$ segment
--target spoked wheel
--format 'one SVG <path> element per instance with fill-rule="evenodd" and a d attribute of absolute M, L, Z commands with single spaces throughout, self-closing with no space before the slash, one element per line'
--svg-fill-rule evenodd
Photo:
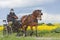
<path fill-rule="evenodd" d="M 7 31 L 5 27 L 3 30 L 3 35 L 6 35 L 7 33 Z"/>
<path fill-rule="evenodd" d="M 3 29 L 3 35 L 7 35 L 8 33 L 8 35 L 12 34 L 12 28 L 8 26 L 5 26 L 7 27 Z"/>
<path fill-rule="evenodd" d="M 7 32 L 9 34 L 7 35 L 12 34 L 12 27 L 8 26 L 7 27 Z"/>

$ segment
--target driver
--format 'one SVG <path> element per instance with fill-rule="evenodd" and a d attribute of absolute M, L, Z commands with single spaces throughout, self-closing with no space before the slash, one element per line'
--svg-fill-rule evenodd
<path fill-rule="evenodd" d="M 7 16 L 7 21 L 9 26 L 13 25 L 11 24 L 13 23 L 17 20 L 15 19 L 19 19 L 18 18 L 14 12 L 14 9 L 11 9 L 9 14 Z"/>

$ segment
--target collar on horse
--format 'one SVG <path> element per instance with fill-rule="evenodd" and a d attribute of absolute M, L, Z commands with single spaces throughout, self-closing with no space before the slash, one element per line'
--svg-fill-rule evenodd
<path fill-rule="evenodd" d="M 28 19 L 28 16 L 30 16 L 32 19 L 31 18 L 32 22 L 37 22 L 37 18 L 32 14 L 28 15 L 27 17 Z"/>

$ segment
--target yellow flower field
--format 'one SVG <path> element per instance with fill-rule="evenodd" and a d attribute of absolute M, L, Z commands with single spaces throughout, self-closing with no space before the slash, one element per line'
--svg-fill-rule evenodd
<path fill-rule="evenodd" d="M 0 31 L 1 31 L 5 28 L 3 26 L 0 26 Z"/>
<path fill-rule="evenodd" d="M 38 28 L 36 29 L 41 30 L 46 30 L 50 31 L 56 29 L 58 27 L 56 26 L 52 26 L 44 25 L 40 25 L 36 27 Z M 30 28 L 31 27 L 28 27 L 28 31 Z M 32 28 L 35 30 L 35 27 Z"/>
<path fill-rule="evenodd" d="M 55 24 L 54 26 L 49 26 L 45 24 L 37 26 L 37 29 L 40 30 L 46 30 L 50 31 L 59 27 L 59 26 Z M 4 28 L 2 25 L 0 28 L 0 30 L 1 32 Z M 30 26 L 28 26 L 27 30 L 30 30 Z M 35 30 L 35 27 L 32 28 Z"/>

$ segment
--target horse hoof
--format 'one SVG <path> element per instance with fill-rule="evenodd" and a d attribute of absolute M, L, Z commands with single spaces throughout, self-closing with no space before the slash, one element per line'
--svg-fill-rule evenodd
<path fill-rule="evenodd" d="M 22 35 L 17 35 L 15 36 L 20 37 Z"/>
<path fill-rule="evenodd" d="M 29 35 L 32 36 L 32 34 Z"/>

